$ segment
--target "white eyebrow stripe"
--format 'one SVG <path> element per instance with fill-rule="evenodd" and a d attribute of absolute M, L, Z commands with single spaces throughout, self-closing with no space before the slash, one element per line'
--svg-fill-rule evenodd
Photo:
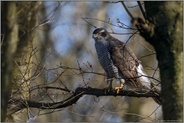
<path fill-rule="evenodd" d="M 101 30 L 100 32 L 105 32 L 105 30 Z"/>

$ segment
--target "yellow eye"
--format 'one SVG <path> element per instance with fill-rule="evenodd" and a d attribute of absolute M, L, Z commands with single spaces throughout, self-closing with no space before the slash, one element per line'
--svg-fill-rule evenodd
<path fill-rule="evenodd" d="M 106 32 L 101 32 L 101 36 L 104 37 L 108 36 L 107 35 Z"/>

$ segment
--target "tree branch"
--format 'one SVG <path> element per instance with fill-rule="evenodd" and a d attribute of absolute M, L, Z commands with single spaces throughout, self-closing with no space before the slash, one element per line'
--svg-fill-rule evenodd
<path fill-rule="evenodd" d="M 27 100 L 13 99 L 12 98 L 10 103 L 14 104 L 17 103 L 18 105 L 19 106 L 15 106 L 13 110 L 12 108 L 8 113 L 7 115 L 9 115 L 18 111 L 25 108 L 29 107 L 43 109 L 55 109 L 67 107 L 74 104 L 84 95 L 91 95 L 99 97 L 100 96 L 121 96 L 138 97 L 159 97 L 159 95 L 158 94 L 153 92 L 154 91 L 138 90 L 120 90 L 120 91 L 118 94 L 115 89 L 109 90 L 108 90 L 105 88 L 101 89 L 97 88 L 86 87 L 88 88 L 78 87 L 74 92 L 70 92 L 73 94 L 71 96 L 64 100 L 59 102 L 47 103 L 43 102 L 38 102 Z M 60 89 L 64 91 L 66 90 L 64 89 Z M 66 92 L 68 92 L 67 90 Z"/>

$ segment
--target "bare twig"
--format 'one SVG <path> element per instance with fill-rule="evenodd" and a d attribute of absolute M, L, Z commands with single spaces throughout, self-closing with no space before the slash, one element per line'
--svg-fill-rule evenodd
<path fill-rule="evenodd" d="M 117 18 L 117 23 L 119 24 L 115 24 L 110 21 L 101 20 L 96 18 L 92 18 L 86 17 L 81 19 L 85 20 L 85 21 L 89 24 L 94 27 L 97 28 L 97 27 L 93 25 L 89 22 L 86 20 L 93 20 L 103 22 L 106 24 L 108 24 L 112 26 L 117 27 L 124 29 L 125 29 L 128 30 L 126 29 L 134 30 L 138 30 L 133 28 L 132 28 L 129 26 L 123 23 L 118 19 Z"/>
<path fill-rule="evenodd" d="M 145 20 L 147 20 L 147 18 L 146 13 L 145 13 L 141 4 L 139 0 L 138 2 L 137 2 L 142 13 Z"/>
<path fill-rule="evenodd" d="M 95 28 L 98 28 L 92 24 L 86 20 L 87 19 L 82 17 L 82 19 L 90 25 Z"/>
<path fill-rule="evenodd" d="M 132 20 L 133 18 L 133 16 L 132 15 L 127 8 L 123 1 L 121 2 L 126 11 L 131 18 Z"/>
<path fill-rule="evenodd" d="M 125 24 L 118 19 L 117 18 L 117 23 L 121 25 L 117 25 L 121 28 L 134 30 L 138 30 L 135 28 L 133 28 Z"/>

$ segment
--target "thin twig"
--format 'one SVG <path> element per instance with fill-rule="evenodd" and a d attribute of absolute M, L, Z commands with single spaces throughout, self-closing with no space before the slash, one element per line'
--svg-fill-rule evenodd
<path fill-rule="evenodd" d="M 82 17 L 82 19 L 90 25 L 95 28 L 98 28 L 92 24 L 86 20 L 87 19 Z"/>
<path fill-rule="evenodd" d="M 133 16 L 132 15 L 127 8 L 123 1 L 121 2 L 126 11 L 133 21 Z"/>
<path fill-rule="evenodd" d="M 147 16 L 143 9 L 142 5 L 141 5 L 140 1 L 137 1 L 137 2 L 142 13 L 145 20 L 147 20 Z"/>

